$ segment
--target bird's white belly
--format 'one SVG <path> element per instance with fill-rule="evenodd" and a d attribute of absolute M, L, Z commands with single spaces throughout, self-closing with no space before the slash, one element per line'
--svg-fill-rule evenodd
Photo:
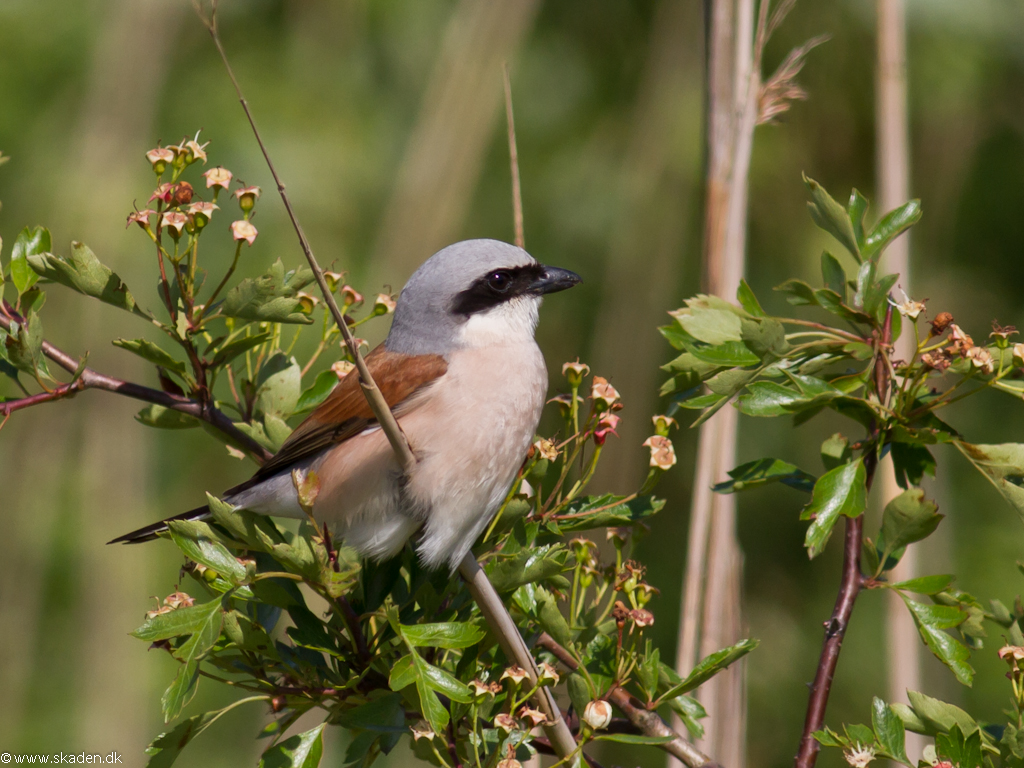
<path fill-rule="evenodd" d="M 419 461 L 404 490 L 412 501 L 429 511 L 423 533 L 417 548 L 424 563 L 434 567 L 446 562 L 454 569 L 497 511 L 531 444 L 543 406 L 547 385 L 547 374 L 542 355 L 532 339 L 527 343 L 461 351 L 452 357 L 447 374 L 426 403 L 401 421 Z"/>

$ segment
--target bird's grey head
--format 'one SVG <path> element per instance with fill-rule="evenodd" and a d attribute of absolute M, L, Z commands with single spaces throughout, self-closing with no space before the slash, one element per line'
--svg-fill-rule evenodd
<path fill-rule="evenodd" d="M 446 354 L 454 349 L 489 344 L 513 343 L 533 337 L 541 296 L 566 289 L 580 282 L 580 277 L 573 272 L 540 264 L 523 249 L 497 240 L 479 239 L 456 243 L 434 254 L 413 274 L 401 292 L 386 345 L 391 351 L 407 354 Z"/>

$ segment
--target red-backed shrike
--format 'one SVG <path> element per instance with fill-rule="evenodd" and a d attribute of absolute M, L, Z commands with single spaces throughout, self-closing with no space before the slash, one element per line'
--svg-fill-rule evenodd
<path fill-rule="evenodd" d="M 365 358 L 371 373 L 410 442 L 418 463 L 407 475 L 401 472 L 389 442 L 371 413 L 354 372 L 344 378 L 324 403 L 296 428 L 279 451 L 250 480 L 227 491 L 222 498 L 230 504 L 263 514 L 303 519 L 291 473 L 294 468 L 315 470 L 320 483 L 313 514 L 364 556 L 379 560 L 393 556 L 422 528 L 416 549 L 424 565 L 434 568 L 447 564 L 453 571 L 495 514 L 531 444 L 541 413 L 548 384 L 546 365 L 534 338 L 542 295 L 574 287 L 581 278 L 568 270 L 541 265 L 523 249 L 490 239 L 456 243 L 431 256 L 412 276 L 399 296 L 389 336 Z M 116 543 L 148 540 L 167 526 L 165 520 L 117 538 Z M 171 519 L 197 519 L 210 515 L 205 506 Z"/>

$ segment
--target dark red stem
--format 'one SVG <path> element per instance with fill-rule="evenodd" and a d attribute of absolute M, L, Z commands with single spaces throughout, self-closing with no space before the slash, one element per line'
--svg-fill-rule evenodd
<path fill-rule="evenodd" d="M 831 617 L 825 624 L 825 636 L 816 674 L 811 688 L 802 736 L 795 760 L 795 768 L 813 768 L 821 746 L 812 735 L 823 728 L 827 706 L 842 644 L 858 594 L 865 584 L 860 567 L 860 557 L 863 535 L 863 514 L 855 518 L 847 518 L 845 525 L 843 570 L 838 595 Z M 873 375 L 873 389 L 880 402 L 884 403 L 888 393 L 890 378 L 887 358 L 891 350 L 892 322 L 892 304 L 888 306 L 881 332 L 876 341 L 876 357 Z M 871 488 L 876 470 L 879 429 L 876 424 L 864 455 L 867 490 Z"/>
<path fill-rule="evenodd" d="M 253 439 L 239 431 L 225 414 L 208 402 L 204 403 L 185 397 L 150 388 L 115 378 L 86 367 L 81 373 L 73 391 L 88 389 L 98 389 L 159 405 L 189 415 L 206 422 L 227 436 L 261 464 L 274 455 Z M 42 354 L 72 374 L 78 369 L 79 361 L 44 340 L 41 347 Z M 73 392 L 67 391 L 55 397 L 49 392 L 23 399 L 20 408 L 57 399 Z M 8 313 L 0 311 L 0 327 L 9 330 L 12 320 Z"/>

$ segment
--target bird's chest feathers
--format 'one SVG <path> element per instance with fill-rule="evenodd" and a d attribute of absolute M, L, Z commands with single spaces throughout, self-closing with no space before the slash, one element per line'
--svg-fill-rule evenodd
<path fill-rule="evenodd" d="M 409 423 L 413 447 L 434 473 L 454 481 L 457 475 L 462 482 L 473 481 L 485 475 L 492 481 L 505 477 L 519 466 L 531 441 L 539 419 L 547 387 L 547 375 L 542 355 L 531 338 L 527 343 L 459 350 L 451 354 L 447 373 L 417 415 L 423 415 L 423 431 Z"/>

